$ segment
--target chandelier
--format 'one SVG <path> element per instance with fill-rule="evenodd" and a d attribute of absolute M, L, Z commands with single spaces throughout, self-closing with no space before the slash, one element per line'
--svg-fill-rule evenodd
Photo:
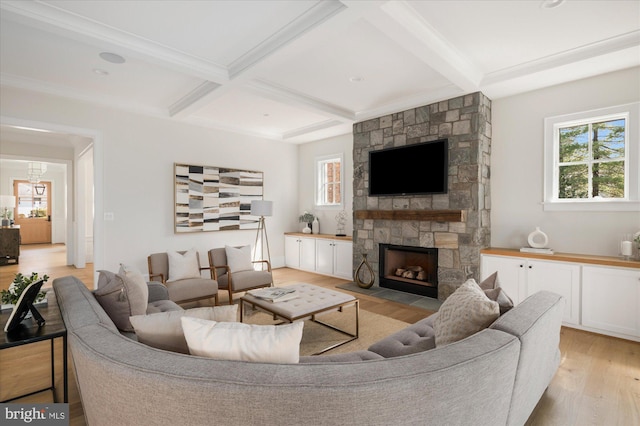
<path fill-rule="evenodd" d="M 46 164 L 38 162 L 28 162 L 28 168 L 27 173 L 29 182 L 33 184 L 37 195 L 44 195 L 45 190 L 45 186 L 39 182 L 41 178 L 46 172 L 47 168 Z"/>

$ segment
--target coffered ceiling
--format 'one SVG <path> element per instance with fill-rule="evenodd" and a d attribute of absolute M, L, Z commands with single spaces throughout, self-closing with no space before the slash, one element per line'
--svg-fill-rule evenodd
<path fill-rule="evenodd" d="M 19 87 L 174 120 L 295 143 L 301 143 L 350 132 L 354 122 L 480 90 L 493 99 L 603 73 L 640 65 L 640 0 L 606 0 L 418 1 L 308 0 L 286 1 L 154 1 L 0 0 L 0 83 L 4 86 Z M 124 63 L 111 63 L 99 57 L 103 51 L 122 56 Z"/>

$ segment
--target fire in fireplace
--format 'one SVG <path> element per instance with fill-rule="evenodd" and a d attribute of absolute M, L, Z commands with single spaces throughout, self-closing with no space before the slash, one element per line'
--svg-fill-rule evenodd
<path fill-rule="evenodd" d="M 429 248 L 380 244 L 379 249 L 379 283 L 381 287 L 437 298 L 438 294 L 438 280 L 437 276 L 438 254 L 438 248 Z"/>

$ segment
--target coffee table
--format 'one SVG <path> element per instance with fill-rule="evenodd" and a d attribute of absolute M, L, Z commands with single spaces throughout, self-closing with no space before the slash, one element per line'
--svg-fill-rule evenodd
<path fill-rule="evenodd" d="M 279 302 L 271 302 L 251 295 L 247 292 L 240 300 L 240 321 L 243 322 L 244 314 L 244 305 L 247 304 L 273 315 L 274 320 L 280 319 L 285 323 L 291 323 L 298 320 L 310 319 L 310 320 L 346 335 L 350 338 L 346 340 L 330 346 L 314 354 L 318 355 L 357 339 L 359 335 L 359 300 L 352 295 L 305 283 L 298 283 L 281 288 L 295 289 L 298 297 L 290 300 Z M 355 334 L 317 319 L 318 314 L 336 310 L 342 312 L 344 307 L 355 306 Z"/>

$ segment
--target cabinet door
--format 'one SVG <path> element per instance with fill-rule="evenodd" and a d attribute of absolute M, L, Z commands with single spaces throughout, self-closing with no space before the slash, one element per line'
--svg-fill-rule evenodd
<path fill-rule="evenodd" d="M 298 238 L 290 236 L 285 236 L 285 263 L 287 267 L 296 268 L 300 268 L 300 243 Z"/>
<path fill-rule="evenodd" d="M 526 265 L 527 277 L 527 284 L 528 296 L 540 291 L 549 291 L 560 295 L 565 298 L 565 309 L 563 321 L 569 324 L 580 324 L 580 266 L 575 264 L 539 261 L 535 260 L 528 260 Z"/>
<path fill-rule="evenodd" d="M 318 239 L 316 242 L 316 272 L 323 274 L 329 275 L 333 275 L 334 271 L 334 242 L 331 240 L 322 239 Z"/>
<path fill-rule="evenodd" d="M 311 271 L 315 271 L 316 255 L 316 240 L 313 238 L 299 238 L 301 247 L 300 248 L 300 268 L 306 270 Z"/>
<path fill-rule="evenodd" d="M 582 281 L 582 325 L 618 333 L 635 336 L 640 336 L 640 271 L 623 269 L 589 266 L 584 266 Z"/>
<path fill-rule="evenodd" d="M 521 302 L 527 295 L 526 289 L 525 268 L 526 262 L 524 259 L 498 256 L 482 255 L 481 274 L 481 279 L 483 280 L 490 275 L 497 271 L 500 285 L 506 293 L 513 301 L 515 305 Z"/>
<path fill-rule="evenodd" d="M 353 279 L 353 245 L 351 242 L 341 241 L 334 241 L 334 274 L 342 278 L 350 280 Z"/>

